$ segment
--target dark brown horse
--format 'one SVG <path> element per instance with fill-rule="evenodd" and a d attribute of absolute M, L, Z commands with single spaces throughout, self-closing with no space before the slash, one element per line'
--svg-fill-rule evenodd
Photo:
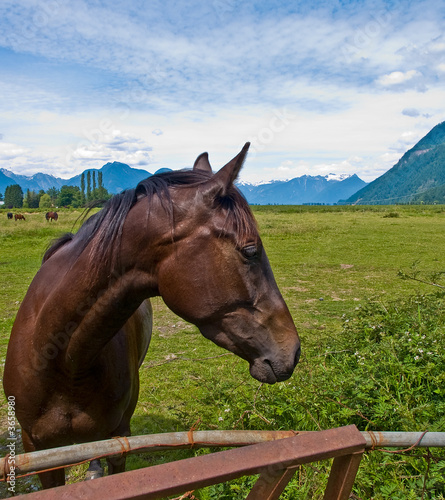
<path fill-rule="evenodd" d="M 56 212 L 47 212 L 45 216 L 46 220 L 49 221 L 53 220 L 56 221 L 58 220 L 58 213 Z"/>
<path fill-rule="evenodd" d="M 16 221 L 19 220 L 26 220 L 23 214 L 15 214 L 14 217 Z"/>
<path fill-rule="evenodd" d="M 7 214 L 7 219 L 13 219 L 13 213 L 9 212 Z"/>
<path fill-rule="evenodd" d="M 292 318 L 276 284 L 252 214 L 246 201 L 233 184 L 243 164 L 249 144 L 240 153 L 213 176 L 206 152 L 197 158 L 193 171 L 175 171 L 153 176 L 139 183 L 137 187 L 112 198 L 101 211 L 89 218 L 75 235 L 67 234 L 50 248 L 20 307 L 11 333 L 4 373 L 5 395 L 15 397 L 17 418 L 22 426 L 25 450 L 31 451 L 130 434 L 130 422 L 138 397 L 138 369 L 146 353 L 151 336 L 152 318 L 149 298 L 160 295 L 175 313 L 198 327 L 204 336 L 248 361 L 251 375 L 259 381 L 271 384 L 288 379 L 292 374 L 300 355 L 300 343 Z M 64 471 L 59 470 L 40 474 L 44 488 L 64 484 Z M 109 460 L 109 473 L 125 470 L 125 460 Z"/>

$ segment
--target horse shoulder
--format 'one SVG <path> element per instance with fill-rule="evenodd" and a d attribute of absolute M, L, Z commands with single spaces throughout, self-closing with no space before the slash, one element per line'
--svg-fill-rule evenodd
<path fill-rule="evenodd" d="M 128 340 L 134 342 L 138 358 L 138 367 L 142 364 L 149 346 L 151 338 L 153 321 L 153 316 L 151 303 L 149 299 L 145 299 L 139 307 L 127 321 L 124 326 L 124 330 Z"/>

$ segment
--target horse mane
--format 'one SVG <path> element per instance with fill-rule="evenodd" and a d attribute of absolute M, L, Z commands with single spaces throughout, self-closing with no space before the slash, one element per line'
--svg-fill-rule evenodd
<path fill-rule="evenodd" d="M 44 263 L 55 253 L 63 246 L 74 238 L 74 234 L 72 233 L 67 233 L 56 239 L 52 241 L 45 252 L 42 260 L 42 264 Z"/>
<path fill-rule="evenodd" d="M 136 188 L 126 190 L 113 196 L 100 211 L 88 218 L 82 225 L 76 234 L 68 233 L 53 242 L 44 254 L 43 263 L 47 260 L 63 246 L 67 243 L 75 239 L 79 246 L 78 251 L 80 255 L 95 237 L 96 240 L 90 255 L 92 262 L 105 264 L 111 267 L 117 264 L 117 256 L 124 223 L 129 212 L 141 196 L 145 196 L 150 200 L 156 195 L 170 218 L 173 228 L 173 202 L 168 188 L 173 187 L 198 185 L 210 179 L 211 175 L 203 171 L 179 170 L 157 174 L 140 181 Z M 228 214 L 225 222 L 234 226 L 237 236 L 237 243 L 242 241 L 245 237 L 257 233 L 257 226 L 248 204 L 244 197 L 236 187 L 232 186 L 227 195 L 218 199 L 216 208 L 226 209 Z"/>

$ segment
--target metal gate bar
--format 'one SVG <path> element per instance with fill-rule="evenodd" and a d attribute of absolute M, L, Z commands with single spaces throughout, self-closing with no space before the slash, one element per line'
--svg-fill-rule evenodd
<path fill-rule="evenodd" d="M 366 442 L 361 434 L 354 425 L 311 433 L 306 433 L 276 441 L 263 443 L 159 465 L 29 494 L 29 500 L 69 500 L 77 498 L 87 498 L 91 500 L 125 500 L 134 499 L 154 500 L 238 478 L 247 475 L 260 474 L 260 478 L 255 485 L 249 497 L 273 500 L 277 499 L 291 478 L 296 466 L 306 463 L 335 458 L 325 496 L 326 500 L 346 500 L 349 496 Z M 259 489 L 264 489 L 266 496 L 258 496 Z"/>
<path fill-rule="evenodd" d="M 98 457 L 117 456 L 121 455 L 123 448 L 127 454 L 180 449 L 208 447 L 238 447 L 290 437 L 300 434 L 300 432 L 288 431 L 222 430 L 224 431 L 201 431 L 165 433 L 118 438 L 54 448 L 16 455 L 14 464 L 17 470 L 17 474 L 23 474 L 40 471 L 45 469 L 72 465 Z M 5 479 L 5 473 L 7 469 L 6 458 L 0 458 L 0 479 Z"/>
<path fill-rule="evenodd" d="M 175 449 L 210 447 L 238 447 L 281 439 L 312 431 L 289 431 L 224 430 L 220 431 L 196 431 L 192 432 L 193 442 L 190 441 L 190 432 L 179 432 L 137 436 L 125 437 L 125 450 L 127 454 L 160 451 Z M 17 474 L 24 474 L 56 467 L 68 466 L 97 457 L 121 455 L 123 447 L 122 440 L 113 439 L 56 448 L 16 455 L 14 464 L 17 469 Z M 421 447 L 445 447 L 445 432 L 417 432 L 361 431 L 362 436 L 366 439 L 366 449 L 374 449 L 382 447 L 394 447 L 407 448 L 412 446 Z M 5 480 L 8 470 L 5 456 L 0 461 L 0 480 Z"/>
<path fill-rule="evenodd" d="M 337 456 L 334 460 L 332 465 L 327 487 L 324 496 L 324 500 L 335 500 L 339 498 L 348 498 L 352 489 L 355 478 L 363 453 L 355 453 L 344 456 Z"/>
<path fill-rule="evenodd" d="M 256 500 L 260 499 L 269 500 L 273 500 L 278 499 L 282 492 L 293 476 L 298 467 L 290 467 L 286 469 L 278 471 L 275 475 L 266 473 L 262 473 L 247 497 L 246 500 Z"/>

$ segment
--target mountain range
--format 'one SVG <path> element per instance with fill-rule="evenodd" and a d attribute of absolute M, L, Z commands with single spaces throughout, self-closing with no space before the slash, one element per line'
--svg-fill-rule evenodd
<path fill-rule="evenodd" d="M 254 204 L 334 204 L 340 199 L 345 199 L 367 184 L 355 175 L 349 176 L 335 176 L 331 174 L 326 176 L 304 176 L 285 181 L 275 181 L 256 184 L 241 182 L 237 184 L 249 203 Z M 0 169 L 0 192 L 4 192 L 7 186 L 13 184 L 19 184 L 24 192 L 29 189 L 31 191 L 47 190 L 53 187 L 60 189 L 61 185 L 80 186 L 82 173 L 67 180 L 47 174 L 38 173 L 32 176 L 19 175 L 5 169 Z M 104 165 L 100 170 L 103 175 L 103 185 L 110 193 L 115 194 L 127 188 L 135 187 L 138 182 L 152 175 L 151 173 L 145 170 L 133 168 L 124 163 L 112 162 Z M 163 168 L 154 173 L 167 171 L 170 169 Z"/>
<path fill-rule="evenodd" d="M 237 185 L 249 203 L 261 205 L 268 204 L 287 204 L 291 205 L 312 204 L 335 204 L 341 199 L 345 199 L 367 184 L 356 175 L 348 176 L 347 175 L 336 177 L 331 174 L 324 176 L 312 176 L 306 175 L 285 181 L 275 181 L 260 184 L 238 183 Z"/>
<path fill-rule="evenodd" d="M 69 179 L 64 179 L 53 176 L 49 174 L 38 173 L 30 176 L 19 175 L 5 169 L 0 169 L 0 192 L 4 193 L 7 186 L 12 184 L 16 184 L 20 185 L 23 191 L 29 190 L 37 192 L 41 190 L 46 191 L 53 187 L 59 189 L 64 185 L 81 187 L 81 174 L 75 176 Z M 100 170 L 103 175 L 103 184 L 107 191 L 113 194 L 120 192 L 125 189 L 134 187 L 142 180 L 153 175 L 145 170 L 132 168 L 126 164 L 118 162 L 112 162 L 104 165 Z M 89 169 L 92 172 L 98 169 Z M 85 175 L 89 170 L 84 170 Z"/>
<path fill-rule="evenodd" d="M 371 204 L 424 203 L 430 204 L 439 203 L 445 203 L 445 121 L 436 126 L 412 148 L 406 152 L 394 166 L 381 176 L 345 200 L 346 204 Z"/>
<path fill-rule="evenodd" d="M 392 168 L 368 185 L 356 175 L 346 176 L 335 176 L 331 174 L 326 176 L 311 176 L 307 175 L 284 181 L 275 181 L 256 184 L 241 182 L 237 184 L 249 203 L 254 204 L 382 204 L 409 203 L 445 203 L 445 121 L 436 126 L 412 148 L 406 152 Z M 75 185 L 80 187 L 81 174 L 67 180 L 41 173 L 30 176 L 17 175 L 7 169 L 0 169 L 0 192 L 3 193 L 9 184 L 19 184 L 24 192 L 28 189 L 33 191 L 46 190 L 52 187 L 59 188 L 63 185 Z M 104 186 L 112 195 L 125 189 L 135 187 L 139 181 L 152 175 L 149 171 L 133 168 L 120 162 L 112 162 L 104 165 L 101 169 Z M 156 173 L 170 170 L 160 169 Z"/>

